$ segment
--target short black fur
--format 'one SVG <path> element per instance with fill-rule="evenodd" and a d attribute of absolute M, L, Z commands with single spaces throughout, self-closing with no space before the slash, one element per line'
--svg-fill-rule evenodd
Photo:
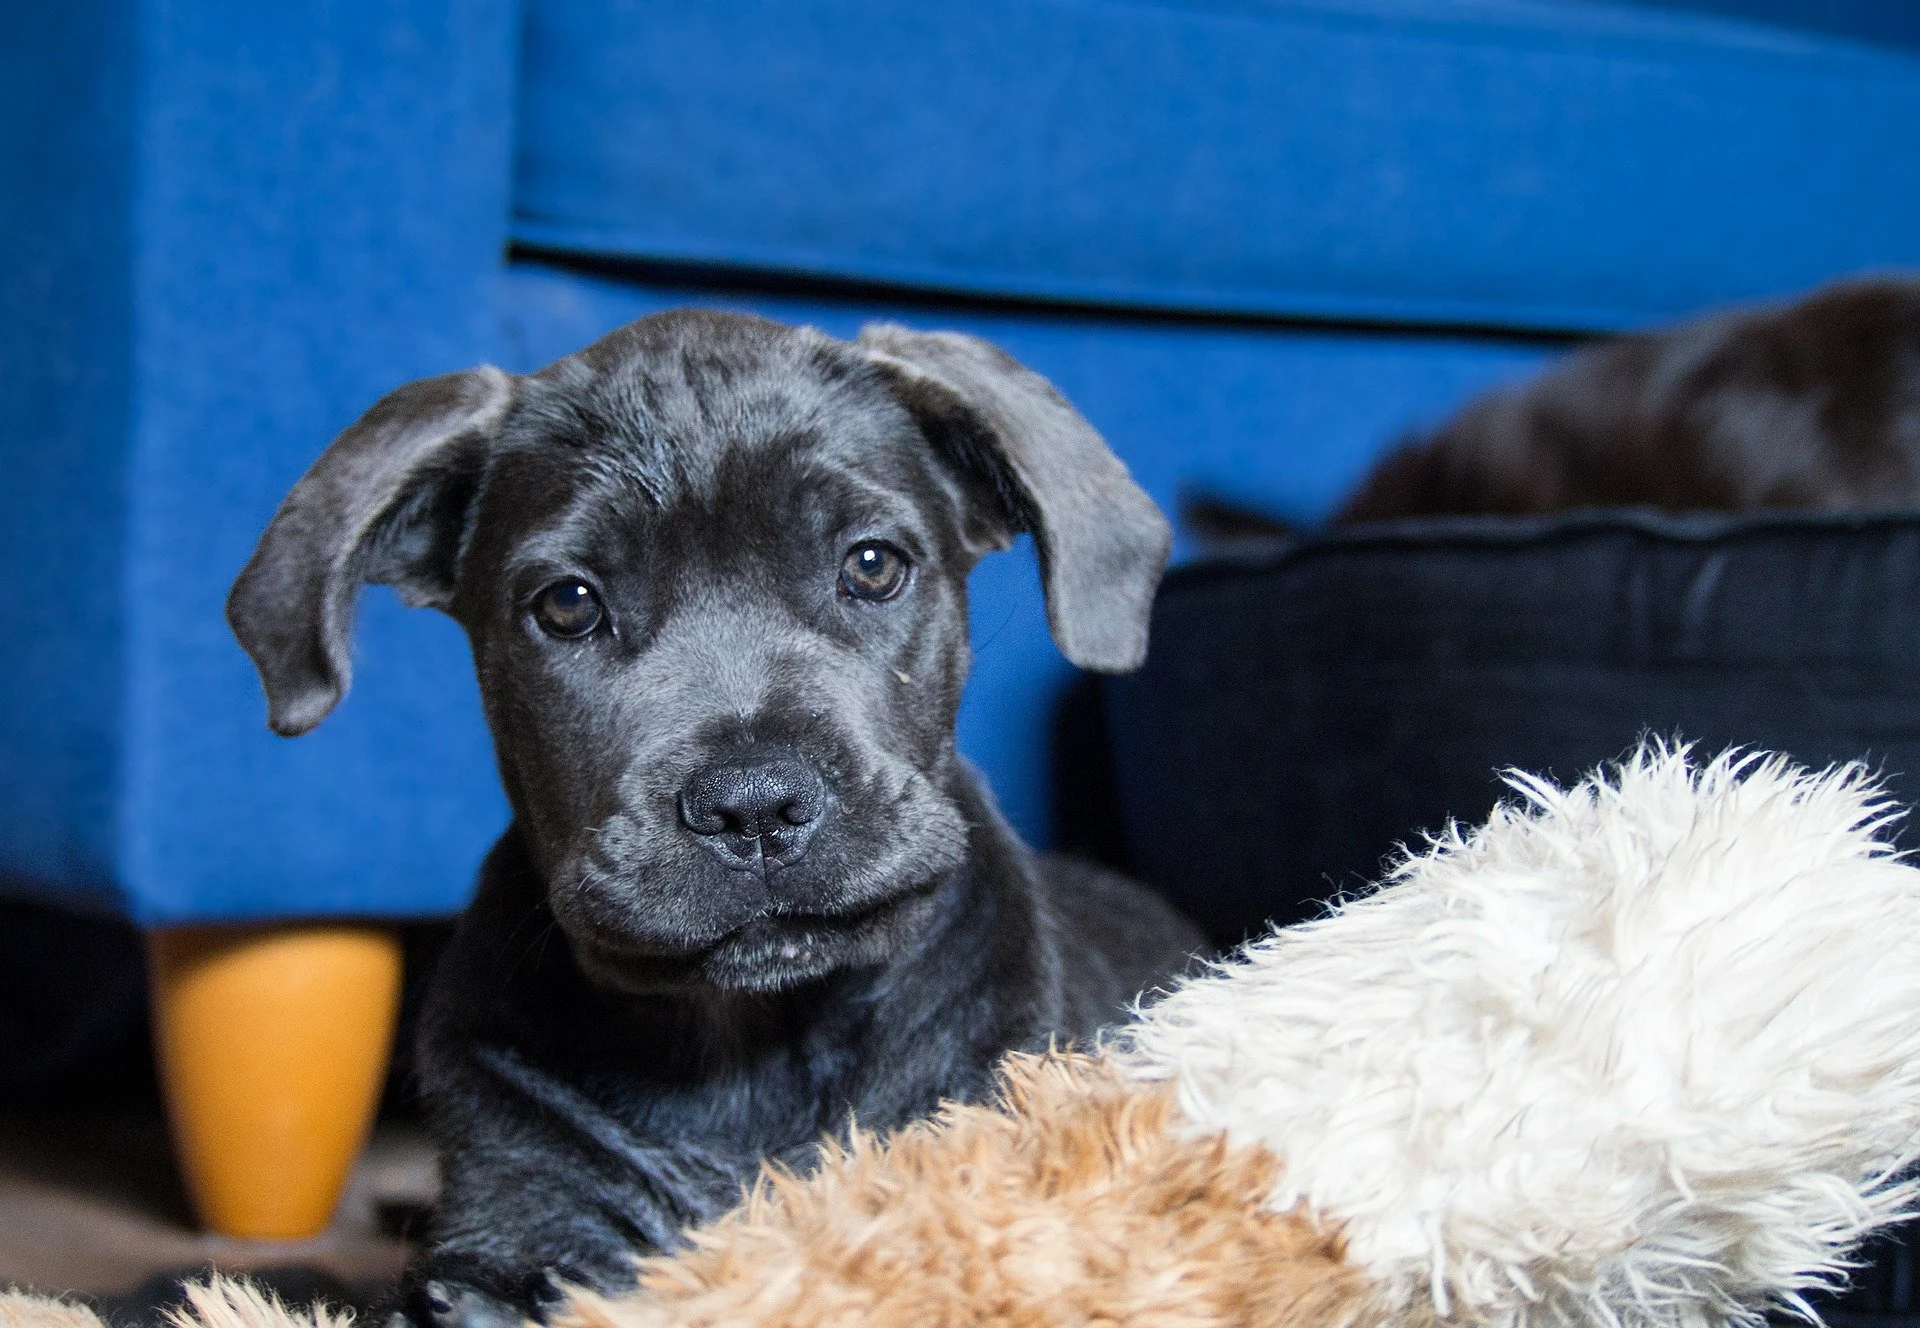
<path fill-rule="evenodd" d="M 1379 461 L 1335 517 L 1340 523 L 1464 514 L 1540 514 L 1583 507 L 1646 506 L 1669 511 L 1787 509 L 1826 511 L 1888 510 L 1920 506 L 1920 279 L 1888 277 L 1839 283 L 1792 302 L 1726 312 L 1604 342 L 1574 353 L 1523 385 L 1479 397 L 1431 434 L 1406 442 Z"/>

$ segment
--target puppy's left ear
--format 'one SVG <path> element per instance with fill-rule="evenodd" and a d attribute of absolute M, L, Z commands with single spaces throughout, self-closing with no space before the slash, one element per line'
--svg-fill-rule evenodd
<path fill-rule="evenodd" d="M 1082 668 L 1115 674 L 1138 668 L 1145 658 L 1151 605 L 1172 544 L 1169 523 L 1090 424 L 1044 379 L 985 341 L 953 332 L 924 333 L 889 324 L 871 324 L 854 343 L 891 382 L 895 394 L 927 435 L 959 463 L 992 483 L 1013 529 L 1032 531 L 1038 549 L 1051 631 L 1066 658 Z"/>

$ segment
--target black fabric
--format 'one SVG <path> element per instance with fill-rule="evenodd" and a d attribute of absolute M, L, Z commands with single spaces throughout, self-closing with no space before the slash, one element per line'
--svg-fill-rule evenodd
<path fill-rule="evenodd" d="M 1155 610 L 1150 658 L 1142 672 L 1104 684 L 1129 867 L 1163 888 L 1223 945 L 1263 926 L 1317 915 L 1327 897 L 1372 881 L 1396 848 L 1454 820 L 1477 823 L 1505 793 L 1497 772 L 1515 766 L 1570 782 L 1650 734 L 1691 739 L 1703 754 L 1734 746 L 1779 750 L 1812 765 L 1858 757 L 1873 764 L 1904 803 L 1920 783 L 1920 516 L 1712 518 L 1597 511 L 1542 519 L 1476 518 L 1349 528 L 1304 540 L 1261 563 L 1197 565 L 1171 574 Z"/>
<path fill-rule="evenodd" d="M 78 914 L 24 899 L 0 899 L 0 1111 L 37 1110 L 154 1102 L 152 1061 L 147 1032 L 145 951 L 136 928 L 119 920 Z"/>

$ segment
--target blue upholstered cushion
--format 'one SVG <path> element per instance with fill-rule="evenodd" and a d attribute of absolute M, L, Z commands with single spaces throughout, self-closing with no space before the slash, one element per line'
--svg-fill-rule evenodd
<path fill-rule="evenodd" d="M 866 0 L 642 4 L 627 0 L 528 0 L 513 235 L 524 243 L 562 250 L 795 271 L 998 294 L 1231 312 L 1593 329 L 1640 323 L 1733 298 L 1789 290 L 1862 266 L 1920 263 L 1920 173 L 1910 168 L 1920 109 L 1920 58 L 1908 52 L 1646 7 L 1492 0 L 972 0 L 964 4 L 897 4 Z"/>

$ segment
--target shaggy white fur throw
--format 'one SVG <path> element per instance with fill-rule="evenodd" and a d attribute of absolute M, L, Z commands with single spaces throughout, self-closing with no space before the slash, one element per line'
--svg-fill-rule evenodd
<path fill-rule="evenodd" d="M 1654 749 L 1568 792 L 1515 775 L 1521 797 L 1467 836 L 1453 831 L 1401 865 L 1384 888 L 1320 922 L 1275 934 L 1150 1009 L 1117 1050 L 1127 1075 L 1176 1084 L 1183 1130 L 1263 1143 L 1283 1160 L 1269 1205 L 1336 1226 L 1387 1311 L 1487 1323 L 1687 1324 L 1742 1317 L 1836 1275 L 1846 1250 L 1901 1209 L 1912 1189 L 1891 1180 L 1920 1143 L 1920 876 L 1876 837 L 1893 810 L 1857 765 L 1809 775 L 1778 759 L 1725 757 L 1694 771 L 1681 752 Z"/>
<path fill-rule="evenodd" d="M 1756 1322 L 1767 1307 L 1806 1310 L 1800 1292 L 1843 1276 L 1849 1249 L 1914 1197 L 1899 1175 L 1920 1150 L 1920 876 L 1879 839 L 1894 811 L 1857 765 L 1811 775 L 1770 757 L 1728 757 L 1694 768 L 1683 751 L 1654 748 L 1568 792 L 1515 775 L 1516 799 L 1471 834 L 1451 832 L 1408 858 L 1383 887 L 1313 924 L 1273 934 L 1157 1002 L 1100 1052 L 1011 1059 L 1001 1104 L 954 1108 L 883 1141 L 858 1133 L 806 1180 L 774 1174 L 679 1256 L 642 1261 L 638 1290 L 620 1298 L 579 1294 L 556 1316 L 558 1328 L 1065 1326 L 1360 1328 L 1398 1324 L 1540 1328 L 1578 1323 L 1657 1328 Z M 196 1305 L 202 1328 L 291 1328 L 283 1316 L 229 1286 Z M 0 1328 L 82 1328 L 24 1301 L 0 1300 Z"/>

